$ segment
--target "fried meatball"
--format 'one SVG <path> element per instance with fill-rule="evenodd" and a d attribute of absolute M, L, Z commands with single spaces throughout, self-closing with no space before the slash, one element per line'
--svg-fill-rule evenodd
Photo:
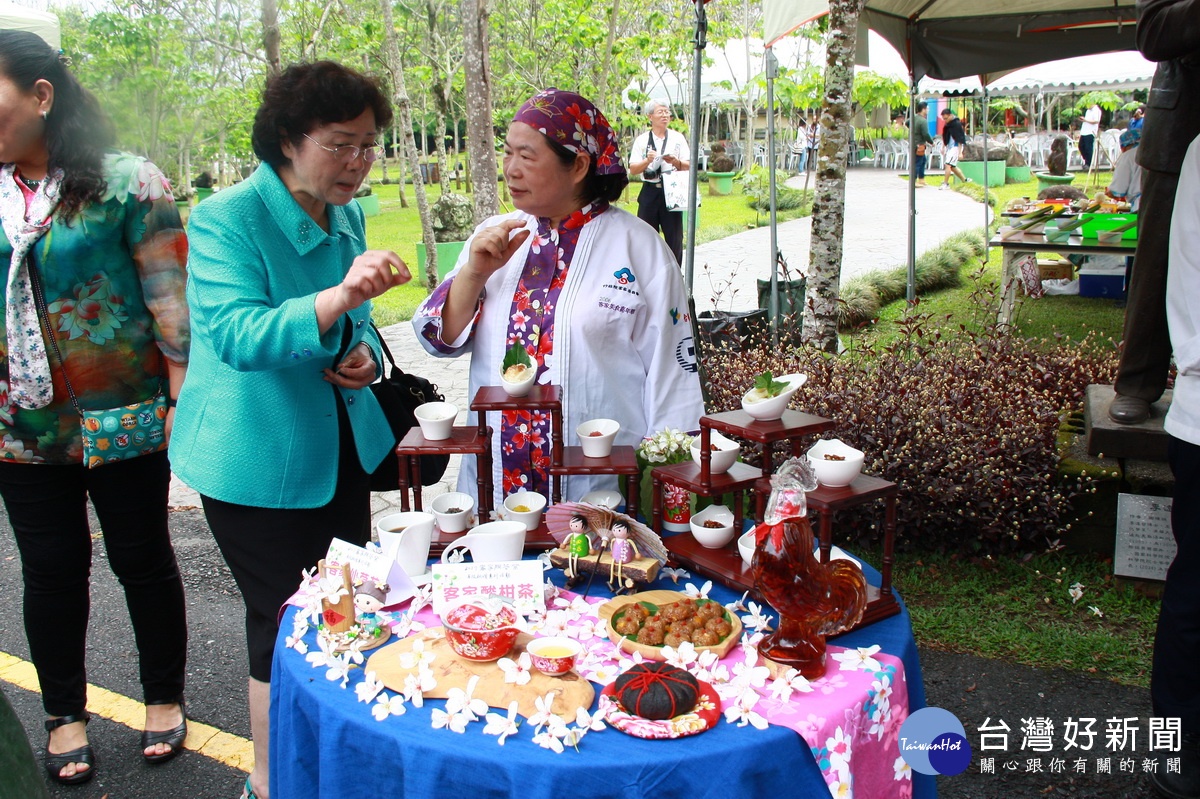
<path fill-rule="evenodd" d="M 721 637 L 715 631 L 707 629 L 701 629 L 694 632 L 692 638 L 692 643 L 697 646 L 714 646 L 720 643 Z"/>
<path fill-rule="evenodd" d="M 669 621 L 675 621 L 688 619 L 695 615 L 696 611 L 696 604 L 694 600 L 688 598 L 659 607 L 659 611 L 662 616 Z"/>
<path fill-rule="evenodd" d="M 636 618 L 626 614 L 619 619 L 614 626 L 617 632 L 623 635 L 636 635 L 642 627 L 641 621 Z"/>
<path fill-rule="evenodd" d="M 732 626 L 725 618 L 715 618 L 706 622 L 705 629 L 712 632 L 716 633 L 720 640 L 726 637 L 732 632 Z"/>
<path fill-rule="evenodd" d="M 724 608 L 719 602 L 711 601 L 699 605 L 697 611 L 697 616 L 706 620 L 714 618 L 722 618 L 724 615 Z"/>
<path fill-rule="evenodd" d="M 664 643 L 665 645 L 673 647 L 679 647 L 682 643 L 691 641 L 690 635 L 686 633 L 671 631 L 665 636 Z"/>
<path fill-rule="evenodd" d="M 651 613 L 642 605 L 638 603 L 633 603 L 625 607 L 624 617 L 636 619 L 639 623 L 651 617 Z"/>
<path fill-rule="evenodd" d="M 645 624 L 637 634 L 636 639 L 638 643 L 654 646 L 661 646 L 664 641 L 664 629 L 661 625 Z"/>

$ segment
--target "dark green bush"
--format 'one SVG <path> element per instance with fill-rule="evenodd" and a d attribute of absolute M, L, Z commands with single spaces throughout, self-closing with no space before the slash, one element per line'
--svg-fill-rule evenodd
<path fill-rule="evenodd" d="M 760 372 L 805 373 L 809 379 L 793 400 L 793 407 L 837 421 L 836 436 L 867 454 L 863 471 L 900 484 L 898 539 L 920 542 L 921 546 L 951 551 L 999 552 L 1040 549 L 1059 536 L 1071 518 L 1071 499 L 1089 487 L 1088 478 L 1060 478 L 1057 436 L 1063 412 L 1080 407 L 1087 384 L 1111 382 L 1115 373 L 1116 349 L 1090 339 L 1064 346 L 1050 342 L 1026 340 L 994 325 L 982 333 L 940 331 L 914 309 L 899 323 L 902 335 L 885 347 L 836 357 L 810 348 L 772 348 L 768 341 L 749 340 L 742 350 L 703 348 L 713 413 L 740 407 L 740 398 Z M 877 541 L 880 536 L 874 509 L 838 514 L 835 530 L 841 540 Z M 994 318 L 994 296 L 988 295 L 983 312 Z"/>

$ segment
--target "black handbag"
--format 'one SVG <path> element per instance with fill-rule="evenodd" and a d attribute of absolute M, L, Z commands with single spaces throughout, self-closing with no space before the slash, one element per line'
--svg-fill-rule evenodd
<path fill-rule="evenodd" d="M 444 401 L 444 397 L 432 382 L 422 377 L 404 372 L 395 362 L 394 358 L 380 331 L 372 321 L 371 325 L 378 336 L 381 348 L 390 369 L 385 369 L 382 379 L 368 386 L 381 406 L 395 437 L 395 443 L 392 450 L 369 477 L 370 491 L 395 491 L 399 484 L 399 459 L 394 450 L 395 446 L 417 422 L 414 413 L 416 407 L 427 402 Z M 420 455 L 420 485 L 430 486 L 439 482 L 446 471 L 450 456 L 446 454 Z"/>

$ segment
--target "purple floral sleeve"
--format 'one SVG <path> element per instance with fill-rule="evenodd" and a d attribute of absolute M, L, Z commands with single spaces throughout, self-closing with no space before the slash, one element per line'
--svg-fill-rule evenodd
<path fill-rule="evenodd" d="M 450 277 L 442 281 L 417 311 L 417 315 L 428 318 L 420 330 L 420 335 L 437 351 L 444 354 L 453 354 L 462 349 L 466 342 L 474 338 L 475 330 L 482 308 L 482 302 L 477 307 L 475 315 L 468 327 L 469 333 L 467 340 L 462 345 L 455 347 L 445 342 L 442 337 L 442 309 L 447 299 L 454 278 Z"/>

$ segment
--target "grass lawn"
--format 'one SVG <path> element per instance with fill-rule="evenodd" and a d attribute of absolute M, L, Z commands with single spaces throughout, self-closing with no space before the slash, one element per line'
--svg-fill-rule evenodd
<path fill-rule="evenodd" d="M 387 325 L 410 319 L 415 309 L 427 294 L 419 272 L 424 266 L 416 262 L 416 246 L 422 235 L 420 221 L 412 186 L 404 186 L 409 208 L 401 208 L 397 184 L 375 184 L 372 190 L 380 196 L 381 213 L 367 220 L 368 247 L 396 251 L 414 273 L 414 282 L 391 291 L 375 301 L 374 317 L 379 325 Z M 734 194 L 727 196 L 710 196 L 702 191 L 702 204 L 698 214 L 697 245 L 713 241 L 750 228 L 768 224 L 767 215 L 750 208 L 739 182 L 734 181 Z M 631 213 L 636 213 L 636 198 L 640 185 L 632 184 L 618 205 Z M 779 211 L 778 218 L 781 222 L 801 216 L 798 211 Z M 439 196 L 440 188 L 428 187 L 428 199 L 431 204 Z M 502 205 L 501 213 L 513 210 L 511 205 Z"/>

